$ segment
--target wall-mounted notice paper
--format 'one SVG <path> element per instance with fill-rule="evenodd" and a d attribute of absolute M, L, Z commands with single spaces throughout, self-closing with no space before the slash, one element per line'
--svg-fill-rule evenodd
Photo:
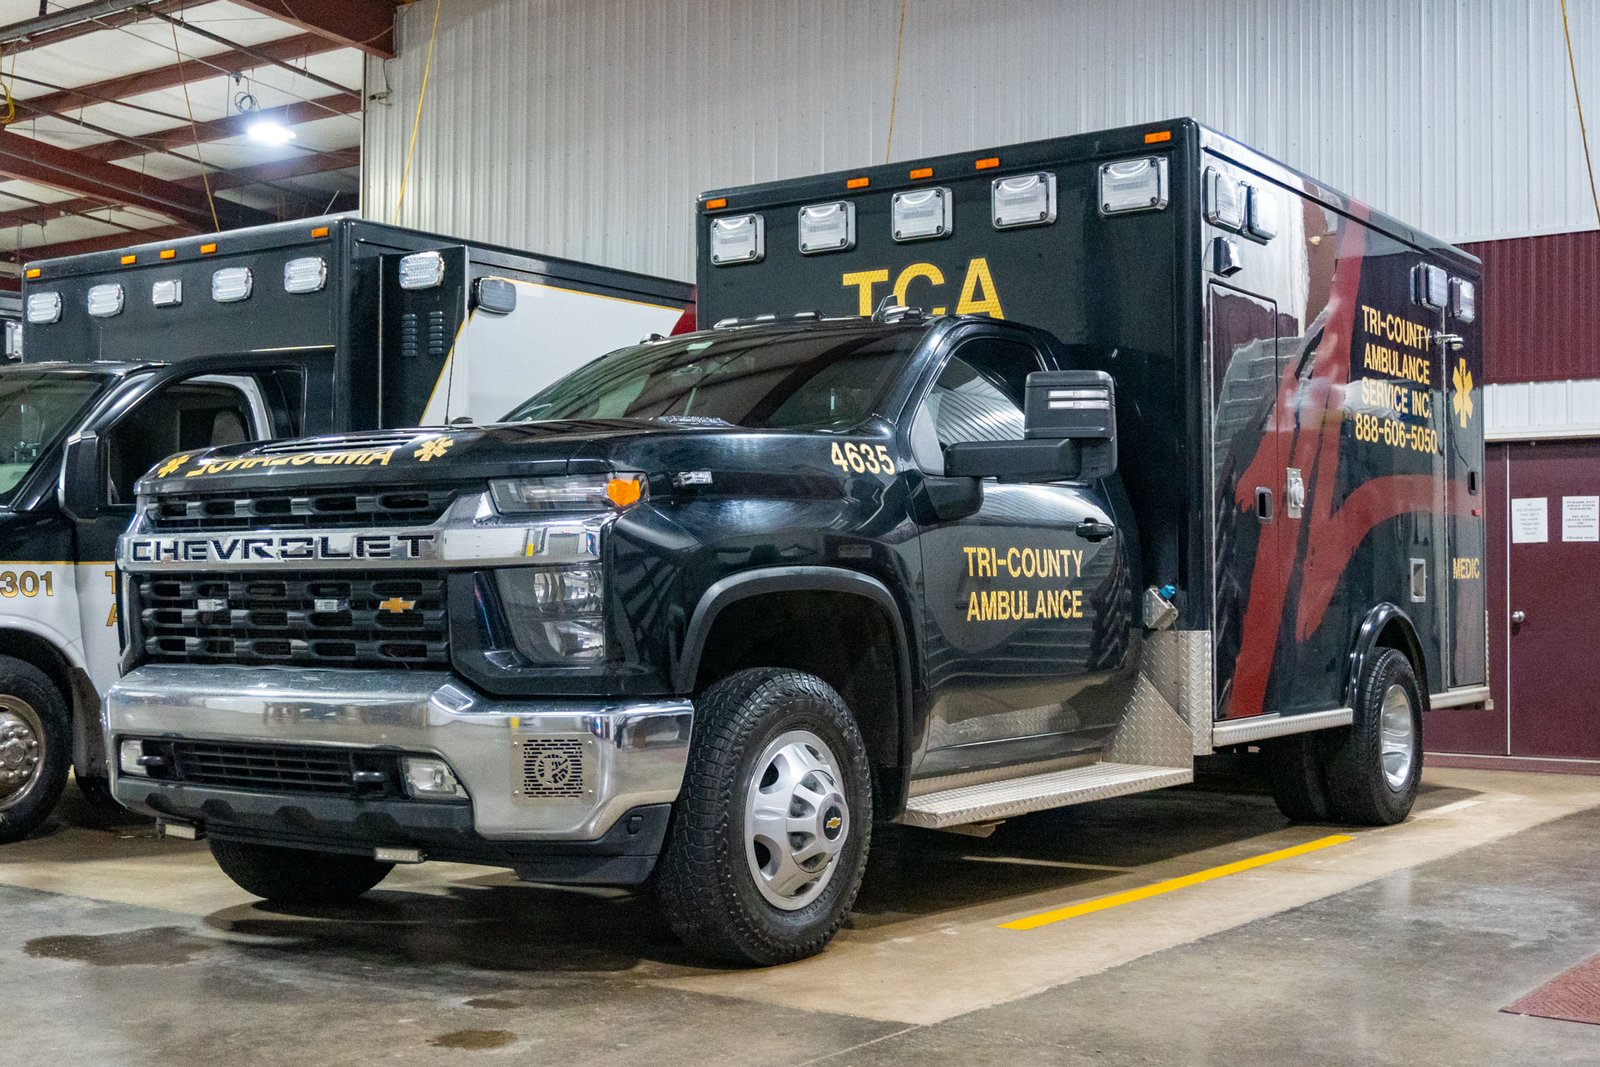
<path fill-rule="evenodd" d="M 1548 541 L 1548 498 L 1547 497 L 1512 499 L 1511 531 L 1513 544 L 1534 543 L 1543 543 Z"/>
<path fill-rule="evenodd" d="M 1567 542 L 1600 542 L 1600 496 L 1563 496 L 1562 501 L 1562 541 Z"/>

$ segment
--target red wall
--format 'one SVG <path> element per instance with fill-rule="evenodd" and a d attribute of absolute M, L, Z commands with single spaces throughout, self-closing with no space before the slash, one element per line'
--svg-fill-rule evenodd
<path fill-rule="evenodd" d="M 1492 383 L 1600 378 L 1600 231 L 1581 232 L 1465 244 L 1461 247 L 1483 259 L 1484 275 L 1480 304 L 1483 316 L 1485 381 Z"/>

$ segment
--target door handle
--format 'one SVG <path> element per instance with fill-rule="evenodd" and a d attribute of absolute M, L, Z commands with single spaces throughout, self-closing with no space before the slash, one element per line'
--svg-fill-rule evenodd
<path fill-rule="evenodd" d="M 1511 618 L 1511 622 L 1515 625 L 1520 625 L 1526 621 L 1526 613 L 1520 610 L 1512 611 Z"/>
<path fill-rule="evenodd" d="M 1090 519 L 1085 519 L 1076 524 L 1075 531 L 1079 537 L 1092 542 L 1098 542 L 1109 538 L 1115 534 L 1115 526 Z"/>
<path fill-rule="evenodd" d="M 1262 487 L 1256 487 L 1256 511 L 1259 522 L 1267 523 L 1273 521 L 1274 516 L 1273 505 L 1273 493 L 1270 488 Z"/>

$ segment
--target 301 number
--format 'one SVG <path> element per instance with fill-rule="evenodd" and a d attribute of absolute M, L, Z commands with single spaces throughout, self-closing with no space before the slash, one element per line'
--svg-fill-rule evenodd
<path fill-rule="evenodd" d="M 831 447 L 831 463 L 846 472 L 881 474 L 893 474 L 896 470 L 894 462 L 886 446 L 861 444 L 853 442 L 835 443 Z"/>
<path fill-rule="evenodd" d="M 0 597 L 11 598 L 21 596 L 30 598 L 40 595 L 41 591 L 45 597 L 53 596 L 53 572 L 13 571 L 0 571 Z"/>

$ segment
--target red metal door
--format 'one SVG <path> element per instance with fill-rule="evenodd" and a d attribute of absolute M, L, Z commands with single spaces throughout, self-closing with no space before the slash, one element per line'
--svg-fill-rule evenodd
<path fill-rule="evenodd" d="M 1600 541 L 1590 540 L 1589 523 L 1580 519 L 1585 504 L 1563 501 L 1600 496 L 1600 441 L 1557 441 L 1506 445 L 1510 529 L 1507 574 L 1509 621 L 1500 634 L 1507 648 L 1508 667 L 1505 687 L 1509 755 L 1600 759 L 1600 709 L 1595 700 L 1600 688 L 1600 659 L 1594 642 L 1600 634 L 1600 599 L 1595 596 L 1593 577 L 1600 569 Z M 1545 541 L 1518 533 L 1518 501 L 1543 501 Z M 1524 518 L 1529 521 L 1541 505 L 1524 503 Z"/>

